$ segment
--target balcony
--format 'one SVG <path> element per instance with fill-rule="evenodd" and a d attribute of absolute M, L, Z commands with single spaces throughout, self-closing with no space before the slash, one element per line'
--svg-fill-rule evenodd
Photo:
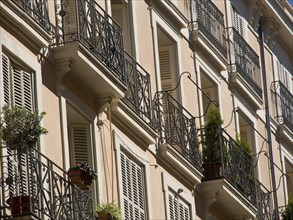
<path fill-rule="evenodd" d="M 148 72 L 136 62 L 136 60 L 130 56 L 126 51 L 125 54 L 125 72 L 127 75 L 127 90 L 122 100 L 118 105 L 114 105 L 116 108 L 111 107 L 114 111 L 114 116 L 118 113 L 118 117 L 114 118 L 122 125 L 124 129 L 126 128 L 137 138 L 143 139 L 147 145 L 155 143 L 155 139 L 156 135 L 153 117 L 153 109 L 151 93 L 151 87 L 150 76 Z"/>
<path fill-rule="evenodd" d="M 293 116 L 292 118 L 293 112 L 293 95 L 286 87 L 281 81 L 274 81 L 272 84 L 271 90 L 275 95 L 276 99 L 277 117 L 276 115 L 278 122 L 282 125 L 284 125 L 293 132 Z"/>
<path fill-rule="evenodd" d="M 219 147 L 219 150 L 213 148 L 212 153 L 207 153 L 207 151 L 203 151 L 203 155 L 205 163 L 203 164 L 204 172 L 204 176 L 202 184 L 199 187 L 199 191 L 204 195 L 209 196 L 213 194 L 217 195 L 214 204 L 224 209 L 231 210 L 231 218 L 237 218 L 241 216 L 246 216 L 247 218 L 270 219 L 270 203 L 271 201 L 270 194 L 266 188 L 255 178 L 253 159 L 236 141 L 223 130 L 220 130 L 217 136 L 219 142 L 215 139 L 217 143 L 214 143 L 213 146 Z M 205 135 L 203 130 L 202 137 L 209 139 L 210 137 Z M 219 152 L 219 159 L 215 159 L 217 156 L 217 152 Z M 233 204 L 233 209 L 231 209 L 231 204 Z"/>
<path fill-rule="evenodd" d="M 202 176 L 201 171 L 201 160 L 199 148 L 199 144 L 197 141 L 197 132 L 195 122 L 195 118 L 177 101 L 166 91 L 157 92 L 154 99 L 154 104 L 155 112 L 157 120 L 157 129 L 159 134 L 160 152 L 162 157 L 166 159 L 170 164 L 175 166 L 174 170 L 175 169 L 181 169 L 180 172 L 184 172 L 188 175 L 190 175 L 191 180 L 199 182 Z M 186 170 L 185 168 L 189 168 Z"/>
<path fill-rule="evenodd" d="M 123 99 L 123 100 L 128 106 L 131 109 L 146 123 L 150 126 L 154 128 L 152 117 L 152 110 L 151 112 L 152 107 L 151 88 L 150 76 L 143 67 L 142 67 L 127 53 L 125 53 L 125 67 L 127 75 L 128 81 L 128 88 Z"/>
<path fill-rule="evenodd" d="M 193 41 L 197 42 L 199 36 L 203 38 L 205 42 L 206 41 L 222 55 L 227 60 L 227 42 L 225 37 L 224 16 L 223 14 L 211 0 L 192 0 L 192 13 L 193 21 L 190 25 L 191 32 Z"/>
<path fill-rule="evenodd" d="M 62 66 L 69 66 L 70 77 L 88 90 L 91 94 L 98 98 L 110 97 L 108 96 L 121 98 L 126 90 L 127 76 L 125 72 L 124 59 L 124 51 L 122 31 L 121 27 L 94 1 L 88 0 L 56 0 L 56 14 L 57 28 L 55 32 L 53 48 L 53 59 Z"/>
<path fill-rule="evenodd" d="M 1 219 L 76 219 L 94 219 L 92 193 L 90 189 L 85 190 L 81 190 L 75 187 L 68 179 L 67 173 L 61 168 L 41 153 L 34 149 L 28 150 L 22 154 L 17 154 L 17 152 L 8 148 L 2 148 L 1 165 L 1 192 L 0 213 Z"/>
<path fill-rule="evenodd" d="M 230 48 L 231 61 L 229 67 L 230 79 L 234 86 L 244 93 L 244 97 L 245 96 L 249 95 L 256 104 L 262 103 L 262 95 L 261 80 L 259 58 L 255 52 L 238 32 L 233 27 L 228 29 L 228 36 L 229 40 Z"/>
<path fill-rule="evenodd" d="M 18 33 L 18 38 L 24 41 L 39 52 L 41 48 L 47 46 L 50 39 L 51 28 L 51 24 L 49 18 L 48 4 L 48 0 L 0 0 L 0 19 L 3 23 L 3 27 L 9 31 L 13 31 Z"/>

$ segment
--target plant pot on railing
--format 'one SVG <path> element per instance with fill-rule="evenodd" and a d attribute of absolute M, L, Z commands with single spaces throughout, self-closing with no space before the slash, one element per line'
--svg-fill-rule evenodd
<path fill-rule="evenodd" d="M 89 166 L 89 164 L 85 163 L 78 163 L 73 167 L 71 167 L 68 171 L 69 178 L 70 178 L 72 183 L 74 184 L 79 188 L 83 190 L 87 190 L 92 183 L 92 180 L 96 179 L 96 174 Z"/>
<path fill-rule="evenodd" d="M 30 196 L 24 195 L 20 195 L 22 196 L 14 196 L 5 201 L 9 206 L 10 211 L 11 209 L 11 214 L 13 217 L 29 215 L 31 214 L 30 203 L 31 205 Z"/>
<path fill-rule="evenodd" d="M 113 202 L 109 203 L 99 203 L 96 207 L 96 211 L 97 215 L 96 219 L 99 220 L 121 220 L 122 218 L 121 211 L 118 205 Z"/>
<path fill-rule="evenodd" d="M 223 169 L 222 158 L 224 151 L 221 149 L 226 147 L 221 146 L 221 126 L 223 122 L 220 114 L 219 109 L 212 105 L 208 110 L 207 115 L 207 122 L 204 127 L 202 136 L 203 152 L 203 162 L 204 176 L 204 180 L 208 180 L 215 179 L 223 177 Z"/>

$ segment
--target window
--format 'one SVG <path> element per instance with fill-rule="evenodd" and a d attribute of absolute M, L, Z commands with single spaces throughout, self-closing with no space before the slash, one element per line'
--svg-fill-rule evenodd
<path fill-rule="evenodd" d="M 125 220 L 139 219 L 140 220 L 146 219 L 146 201 L 145 196 L 144 171 L 143 167 L 138 164 L 125 154 L 121 152 L 120 156 L 121 162 L 122 181 L 123 197 L 123 201 L 122 201 L 124 209 L 124 214 Z"/>
<path fill-rule="evenodd" d="M 10 105 L 18 106 L 20 107 L 24 107 L 29 110 L 33 110 L 34 109 L 33 86 L 33 82 L 32 84 L 33 78 L 32 73 L 30 73 L 16 63 L 12 61 L 9 57 L 4 54 L 2 55 L 3 71 L 3 78 L 4 96 L 4 100 L 5 104 Z"/>
<path fill-rule="evenodd" d="M 34 110 L 35 106 L 34 105 L 33 78 L 33 74 L 29 72 L 26 68 L 22 67 L 18 62 L 12 59 L 8 56 L 2 53 L 2 61 L 3 71 L 2 76 L 3 84 L 4 104 L 12 106 L 24 107 L 29 110 Z M 21 175 L 20 172 L 19 166 L 11 166 L 11 172 L 15 173 L 15 175 L 20 175 L 21 183 L 22 183 L 20 189 L 17 184 L 10 187 L 9 191 L 10 195 L 19 193 L 27 196 L 29 189 L 31 193 L 35 193 L 35 187 L 28 187 L 28 183 L 29 181 L 27 173 L 29 167 L 28 163 L 30 163 L 26 158 L 25 154 L 22 154 L 20 159 L 21 161 Z M 11 153 L 11 149 L 7 148 L 7 151 Z"/>
<path fill-rule="evenodd" d="M 168 196 L 168 204 L 169 208 L 168 219 L 173 220 L 190 220 L 191 218 L 190 209 L 190 205 L 188 204 L 174 192 L 170 190 L 169 189 Z"/>
<path fill-rule="evenodd" d="M 89 164 L 93 169 L 92 156 L 91 158 L 92 152 L 92 147 L 91 130 L 91 126 L 90 121 L 85 118 L 78 110 L 71 106 L 72 105 L 67 104 L 66 109 L 67 107 L 67 117 L 69 137 L 70 156 L 70 164 L 73 165 L 77 163 L 77 162 L 84 163 L 89 163 Z"/>
<path fill-rule="evenodd" d="M 207 116 L 208 108 L 215 104 L 211 101 L 218 101 L 218 97 L 217 86 L 203 71 L 203 74 L 201 74 L 201 86 L 203 91 L 202 96 L 202 108 L 204 116 L 204 120 L 206 123 L 207 119 Z"/>

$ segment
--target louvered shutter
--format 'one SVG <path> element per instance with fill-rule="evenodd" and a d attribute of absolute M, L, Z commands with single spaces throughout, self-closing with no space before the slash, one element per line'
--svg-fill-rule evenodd
<path fill-rule="evenodd" d="M 2 58 L 3 72 L 3 79 L 4 101 L 6 105 L 11 105 L 11 70 L 11 66 L 9 58 L 4 54 L 2 54 Z"/>
<path fill-rule="evenodd" d="M 70 141 L 72 156 L 72 164 L 76 164 L 77 162 L 84 163 L 91 163 L 89 155 L 90 155 L 90 133 L 89 131 L 90 129 L 88 124 L 70 124 L 69 128 L 70 132 Z"/>
<path fill-rule="evenodd" d="M 216 98 L 215 92 L 215 88 L 211 87 L 212 88 L 203 88 L 203 90 L 205 93 L 204 95 L 202 92 L 202 99 L 203 109 L 203 113 L 205 113 L 204 118 L 204 122 L 208 121 L 207 120 L 207 116 L 208 108 L 210 108 L 213 104 L 209 98 L 208 99 L 208 95 L 212 100 L 215 100 Z"/>
<path fill-rule="evenodd" d="M 160 74 L 162 91 L 169 90 L 173 89 L 172 88 L 172 83 L 171 68 L 170 51 L 171 50 L 166 49 L 164 50 L 160 50 L 159 52 L 160 70 Z"/>
<path fill-rule="evenodd" d="M 286 174 L 287 176 L 287 188 L 288 198 L 292 199 L 293 197 L 293 172 L 288 173 Z"/>
<path fill-rule="evenodd" d="M 289 86 L 290 79 L 290 75 L 289 73 L 282 64 L 278 61 L 277 62 L 277 68 L 279 79 L 286 88 L 290 91 L 290 84 Z"/>
<path fill-rule="evenodd" d="M 128 17 L 128 4 L 124 2 L 120 2 L 122 3 L 116 3 L 111 5 L 112 11 L 112 15 L 113 19 L 117 22 L 122 29 L 123 33 L 124 47 L 125 51 L 131 54 L 131 43 L 130 28 L 129 30 L 130 25 Z"/>
<path fill-rule="evenodd" d="M 33 101 L 32 82 L 32 75 L 29 73 L 14 68 L 12 78 L 12 82 L 13 88 L 12 86 L 13 101 L 13 105 L 21 107 L 24 107 L 29 110 L 33 110 Z"/>
<path fill-rule="evenodd" d="M 190 212 L 190 208 L 188 204 L 180 198 L 175 196 L 175 195 L 173 192 L 169 191 L 168 195 L 169 217 L 168 219 L 173 220 L 189 220 L 191 219 Z"/>
<path fill-rule="evenodd" d="M 141 220 L 146 219 L 145 206 L 145 193 L 143 173 L 143 168 L 133 161 L 123 153 L 120 154 L 121 162 L 122 180 L 123 198 L 124 214 L 125 220 L 139 219 Z"/>
<path fill-rule="evenodd" d="M 234 7 L 232 10 L 233 22 L 233 26 L 238 32 L 243 38 L 244 36 L 244 22 L 242 17 L 239 13 Z"/>
<path fill-rule="evenodd" d="M 290 78 L 290 74 L 283 65 L 280 61 L 277 61 L 277 70 L 279 78 L 279 79 L 284 86 L 291 92 L 291 85 Z M 282 100 L 281 98 L 281 107 L 282 115 L 287 118 L 290 118 L 292 114 L 292 109 L 290 109 L 290 100 L 286 98 L 283 97 L 281 93 Z"/>
<path fill-rule="evenodd" d="M 241 126 L 240 129 L 240 136 L 241 140 L 242 140 L 246 143 L 250 143 L 248 137 L 248 128 L 250 127 L 246 126 Z"/>

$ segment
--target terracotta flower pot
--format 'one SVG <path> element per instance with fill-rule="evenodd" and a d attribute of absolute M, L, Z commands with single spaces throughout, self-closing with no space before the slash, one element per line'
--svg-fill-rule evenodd
<path fill-rule="evenodd" d="M 30 207 L 30 196 L 23 195 L 21 196 L 15 196 L 10 198 L 5 202 L 8 204 L 11 211 L 11 215 L 14 217 L 16 217 L 22 215 L 29 215 L 31 214 Z"/>
<path fill-rule="evenodd" d="M 68 172 L 68 174 L 72 182 L 73 183 L 78 187 L 81 189 L 89 189 L 87 188 L 91 185 L 92 181 L 93 178 L 85 172 L 82 170 L 70 169 Z"/>
<path fill-rule="evenodd" d="M 98 218 L 96 219 L 101 220 L 113 220 L 112 216 L 108 213 L 102 212 L 98 212 Z"/>

